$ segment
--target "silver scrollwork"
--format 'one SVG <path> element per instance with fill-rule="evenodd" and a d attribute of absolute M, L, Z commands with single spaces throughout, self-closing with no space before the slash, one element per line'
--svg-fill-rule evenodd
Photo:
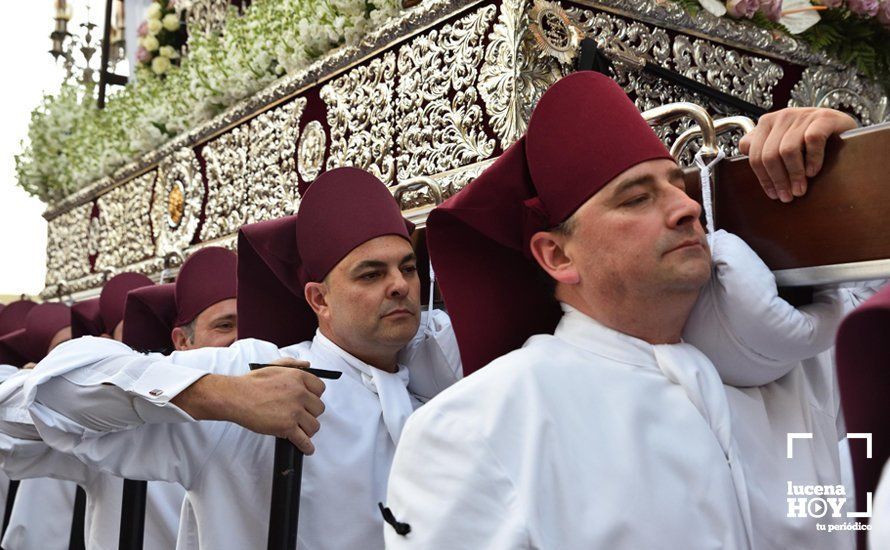
<path fill-rule="evenodd" d="M 100 237 L 96 265 L 96 270 L 114 270 L 126 265 L 137 262 L 151 256 L 153 248 L 149 217 L 152 189 L 157 174 L 153 171 L 142 175 L 100 197 L 98 201 Z"/>
<path fill-rule="evenodd" d="M 320 94 L 327 107 L 327 118 L 331 136 L 330 150 L 327 165 L 328 169 L 344 166 L 352 166 L 366 169 L 385 182 L 393 182 L 395 175 L 395 165 L 393 156 L 394 126 L 394 91 L 396 57 L 393 52 L 389 52 L 365 65 L 357 67 L 323 87 Z"/>
<path fill-rule="evenodd" d="M 807 67 L 801 79 L 792 90 L 789 106 L 807 106 L 828 107 L 843 110 L 856 117 L 863 126 L 890 121 L 890 110 L 888 110 L 888 100 L 878 84 L 864 80 L 852 69 L 840 70 L 825 66 Z"/>
<path fill-rule="evenodd" d="M 242 125 L 206 144 L 202 151 L 202 155 L 205 161 L 208 192 L 207 203 L 205 210 L 205 222 L 201 229 L 201 239 L 205 241 L 225 236 L 235 232 L 244 223 L 246 207 L 247 181 L 247 152 L 249 137 L 246 125 Z"/>
<path fill-rule="evenodd" d="M 300 98 L 265 112 L 252 119 L 249 124 L 250 139 L 248 143 L 247 200 L 246 223 L 279 217 L 293 213 L 297 194 L 297 178 L 295 155 L 299 122 L 306 104 L 306 98 Z"/>
<path fill-rule="evenodd" d="M 397 92 L 398 179 L 402 180 L 425 174 L 434 174 L 490 157 L 496 142 L 488 137 L 483 126 L 483 114 L 475 85 L 483 53 L 482 40 L 495 12 L 495 6 L 487 6 L 455 22 L 414 40 L 399 51 L 398 61 L 399 81 Z"/>
<path fill-rule="evenodd" d="M 551 57 L 544 58 L 535 48 L 527 31 L 528 19 L 527 13 L 528 5 L 527 0 L 502 0 L 497 21 L 490 36 L 479 78 L 479 93 L 484 101 L 490 124 L 497 136 L 502 148 L 507 148 L 525 132 L 531 112 L 542 93 L 568 70 Z"/>
<path fill-rule="evenodd" d="M 90 221 L 90 214 L 94 205 L 91 202 L 73 209 L 50 221 L 48 225 L 46 271 L 46 285 L 50 286 L 62 280 L 69 281 L 82 277 L 89 273 L 90 269 L 88 246 L 88 237 Z"/>

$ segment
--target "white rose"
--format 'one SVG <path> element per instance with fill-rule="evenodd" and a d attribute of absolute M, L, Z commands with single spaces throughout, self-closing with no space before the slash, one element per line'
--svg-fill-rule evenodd
<path fill-rule="evenodd" d="M 154 2 L 147 8 L 146 15 L 147 19 L 152 20 L 159 20 L 161 13 L 161 8 L 160 4 Z"/>
<path fill-rule="evenodd" d="M 163 25 L 159 19 L 149 19 L 147 23 L 147 28 L 149 35 L 154 35 L 158 34 L 163 27 Z"/>
<path fill-rule="evenodd" d="M 170 61 L 167 57 L 159 56 L 153 59 L 151 64 L 151 68 L 154 73 L 158 75 L 164 74 L 172 66 Z"/>
<path fill-rule="evenodd" d="M 168 31 L 173 32 L 179 29 L 180 24 L 178 16 L 174 13 L 170 13 L 165 16 L 162 21 L 163 27 Z"/>
<path fill-rule="evenodd" d="M 157 38 L 153 36 L 147 36 L 143 38 L 143 45 L 147 51 L 154 51 L 158 50 L 159 46 L 159 42 Z"/>
<path fill-rule="evenodd" d="M 179 57 L 175 49 L 171 46 L 167 45 L 168 46 L 163 46 L 159 48 L 159 53 L 160 55 L 169 59 L 174 59 Z"/>

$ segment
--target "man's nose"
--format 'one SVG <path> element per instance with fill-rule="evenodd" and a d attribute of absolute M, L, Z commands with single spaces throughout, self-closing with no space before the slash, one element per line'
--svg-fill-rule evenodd
<path fill-rule="evenodd" d="M 672 189 L 669 193 L 668 222 L 669 227 L 679 227 L 685 225 L 691 224 L 700 219 L 702 208 L 700 204 L 688 196 L 685 191 L 671 185 Z"/>
<path fill-rule="evenodd" d="M 407 279 L 402 271 L 398 270 L 392 279 L 392 283 L 390 287 L 388 295 L 393 298 L 400 298 L 408 295 L 409 288 L 409 284 Z"/>

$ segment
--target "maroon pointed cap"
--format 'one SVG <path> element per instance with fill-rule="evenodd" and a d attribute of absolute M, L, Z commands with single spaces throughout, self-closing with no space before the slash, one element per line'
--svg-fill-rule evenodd
<path fill-rule="evenodd" d="M 839 384 L 845 424 L 848 433 L 872 433 L 872 459 L 866 458 L 865 449 L 856 448 L 856 440 L 851 439 L 857 510 L 866 510 L 866 493 L 875 491 L 885 465 L 890 458 L 890 401 L 887 397 L 890 393 L 890 318 L 890 286 L 885 286 L 882 290 L 848 315 L 839 328 L 836 345 L 836 354 Z"/>
<path fill-rule="evenodd" d="M 374 238 L 392 234 L 408 239 L 414 226 L 402 218 L 400 209 L 391 193 L 381 181 L 365 171 L 353 168 L 338 168 L 321 175 L 310 187 L 303 198 L 297 215 L 243 226 L 239 232 L 238 253 L 238 338 L 257 338 L 272 342 L 281 347 L 311 339 L 317 327 L 317 317 L 305 301 L 303 290 L 306 282 L 322 280 L 338 262 L 356 247 Z"/>
<path fill-rule="evenodd" d="M 209 307 L 223 300 L 235 298 L 237 290 L 236 276 L 237 272 L 237 257 L 232 251 L 219 247 L 208 247 L 197 251 L 188 258 L 180 269 L 175 285 L 175 292 L 177 313 L 174 326 L 181 326 L 190 323 L 202 312 Z"/>
<path fill-rule="evenodd" d="M 127 294 L 124 317 L 124 323 L 122 339 L 123 343 L 140 352 L 152 352 L 169 353 L 173 348 L 171 333 L 174 327 L 174 320 L 176 316 L 176 301 L 175 297 L 176 283 L 142 287 L 132 290 Z"/>
<path fill-rule="evenodd" d="M 15 330 L 18 330 L 24 327 L 25 318 L 30 310 L 38 304 L 30 300 L 18 300 L 8 304 L 0 313 L 0 337 Z"/>
<path fill-rule="evenodd" d="M 552 86 L 541 98 L 532 115 L 526 135 L 510 147 L 474 181 L 431 213 L 427 223 L 428 244 L 439 284 L 459 342 L 465 375 L 520 346 L 534 333 L 552 333 L 562 313 L 552 294 L 552 286 L 531 256 L 528 242 L 534 233 L 561 224 L 598 191 L 624 171 L 645 161 L 672 157 L 622 89 L 614 81 L 598 73 L 584 71 L 567 76 Z"/>
<path fill-rule="evenodd" d="M 111 334 L 123 318 L 127 293 L 134 289 L 155 284 L 146 275 L 130 272 L 125 272 L 112 277 L 104 286 L 99 297 L 99 311 L 106 333 Z"/>
<path fill-rule="evenodd" d="M 24 355 L 24 331 L 27 315 L 37 304 L 29 300 L 19 300 L 8 304 L 0 314 L 0 363 L 20 367 L 29 361 Z"/>
<path fill-rule="evenodd" d="M 297 217 L 296 232 L 298 249 L 305 275 L 304 282 L 318 282 L 324 279 L 331 269 L 355 248 L 374 238 L 387 235 L 398 235 L 410 241 L 410 233 L 397 202 L 386 186 L 375 176 L 363 170 L 346 167 L 328 171 L 317 179 L 303 196 Z"/>
<path fill-rule="evenodd" d="M 54 336 L 63 329 L 71 325 L 71 316 L 70 309 L 67 305 L 55 302 L 39 304 L 29 311 L 25 321 L 23 355 L 27 360 L 35 363 L 40 361 L 48 354 L 50 345 Z"/>
<path fill-rule="evenodd" d="M 78 338 L 84 336 L 99 336 L 106 332 L 99 312 L 99 297 L 78 302 L 71 307 L 71 316 L 72 338 Z"/>

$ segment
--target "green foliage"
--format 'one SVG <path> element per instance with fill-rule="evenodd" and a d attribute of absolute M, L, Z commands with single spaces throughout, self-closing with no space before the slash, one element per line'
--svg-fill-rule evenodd
<path fill-rule="evenodd" d="M 844 63 L 855 67 L 865 75 L 877 79 L 886 90 L 890 93 L 890 30 L 882 26 L 876 19 L 862 17 L 845 10 L 827 10 L 822 12 L 822 19 L 820 23 L 798 36 L 811 47 L 822 52 Z"/>
<path fill-rule="evenodd" d="M 104 176 L 189 129 L 209 119 L 234 103 L 257 92 L 285 74 L 297 72 L 338 46 L 356 44 L 367 33 L 398 13 L 400 0 L 254 0 L 241 16 L 231 8 L 222 34 L 193 34 L 188 41 L 188 55 L 159 78 L 143 68 L 135 81 L 109 95 L 104 111 L 95 107 L 95 88 L 67 83 L 55 94 L 45 96 L 39 106 L 32 112 L 27 141 L 16 159 L 18 185 L 45 202 L 54 202 Z"/>

